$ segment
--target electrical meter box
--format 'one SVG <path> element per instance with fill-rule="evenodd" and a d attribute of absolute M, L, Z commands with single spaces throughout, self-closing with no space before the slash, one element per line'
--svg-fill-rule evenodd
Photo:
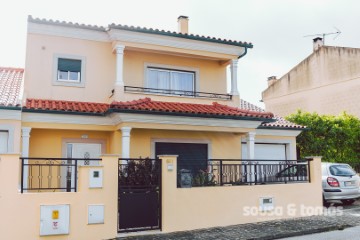
<path fill-rule="evenodd" d="M 103 186 L 103 170 L 99 168 L 94 168 L 89 170 L 89 188 L 102 188 Z"/>
<path fill-rule="evenodd" d="M 41 205 L 40 208 L 40 236 L 58 235 L 69 234 L 70 207 L 70 205 Z"/>
<path fill-rule="evenodd" d="M 270 211 L 274 209 L 274 201 L 273 197 L 261 197 L 260 200 L 259 207 L 261 211 Z"/>
<path fill-rule="evenodd" d="M 103 224 L 104 222 L 104 205 L 88 205 L 88 224 Z"/>

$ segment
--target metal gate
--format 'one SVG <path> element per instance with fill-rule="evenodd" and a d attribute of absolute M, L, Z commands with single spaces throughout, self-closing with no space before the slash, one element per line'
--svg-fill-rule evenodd
<path fill-rule="evenodd" d="M 118 232 L 128 232 L 161 229 L 161 163 L 159 159 L 147 159 L 119 159 L 118 188 Z"/>

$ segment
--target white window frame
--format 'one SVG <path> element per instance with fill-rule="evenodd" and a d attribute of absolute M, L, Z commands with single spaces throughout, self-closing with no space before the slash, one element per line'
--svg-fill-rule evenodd
<path fill-rule="evenodd" d="M 153 68 L 166 71 L 183 72 L 193 72 L 194 74 L 194 91 L 197 92 L 199 91 L 199 87 L 200 71 L 198 68 L 187 67 L 181 66 L 169 65 L 153 63 L 145 63 L 144 66 L 144 76 L 145 74 L 144 86 L 145 88 L 149 88 L 150 86 L 150 78 L 148 72 L 148 68 Z M 171 89 L 169 90 L 173 90 L 175 89 Z"/>
<path fill-rule="evenodd" d="M 54 54 L 53 65 L 53 85 L 58 86 L 82 87 L 85 87 L 85 83 L 86 75 L 85 77 L 86 58 L 83 56 L 74 55 L 62 54 Z M 81 69 L 80 76 L 78 76 L 78 80 L 63 79 L 59 79 L 58 62 L 59 59 L 63 59 L 80 60 L 81 62 Z"/>
<path fill-rule="evenodd" d="M 7 146 L 7 152 L 5 153 L 13 153 L 14 151 L 14 137 L 15 127 L 11 125 L 4 124 L 0 124 L 0 131 L 3 131 L 8 133 Z"/>

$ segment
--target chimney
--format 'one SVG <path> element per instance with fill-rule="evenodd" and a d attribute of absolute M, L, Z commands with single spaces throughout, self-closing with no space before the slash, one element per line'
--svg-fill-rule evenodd
<path fill-rule="evenodd" d="M 313 40 L 313 49 L 314 53 L 316 51 L 324 45 L 323 38 L 319 37 L 315 38 Z"/>
<path fill-rule="evenodd" d="M 276 76 L 270 76 L 272 77 L 268 77 L 268 87 L 274 84 L 277 80 Z"/>
<path fill-rule="evenodd" d="M 187 16 L 179 16 L 178 19 L 178 32 L 184 34 L 188 34 L 188 22 L 189 20 Z"/>

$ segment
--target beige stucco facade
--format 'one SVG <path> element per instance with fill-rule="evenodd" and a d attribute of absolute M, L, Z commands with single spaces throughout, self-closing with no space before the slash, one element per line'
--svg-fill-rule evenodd
<path fill-rule="evenodd" d="M 267 110 L 279 115 L 284 116 L 294 113 L 299 109 L 310 112 L 316 112 L 320 114 L 326 114 L 337 115 L 344 111 L 355 116 L 360 117 L 360 109 L 359 105 L 360 97 L 360 49 L 354 48 L 338 47 L 322 46 L 317 50 L 282 77 L 269 86 L 262 94 L 262 98 L 265 104 Z"/>
<path fill-rule="evenodd" d="M 239 110 L 240 99 L 237 89 L 237 70 L 238 58 L 246 55 L 248 45 L 196 36 L 186 37 L 175 33 L 153 32 L 149 30 L 137 30 L 120 27 L 104 28 L 30 19 L 28 26 L 25 79 L 24 80 L 23 108 L 12 110 L 0 110 L 0 131 L 8 131 L 11 136 L 11 146 L 6 154 L 0 155 L 0 212 L 10 218 L 0 218 L 0 231 L 6 239 L 109 239 L 118 236 L 118 224 L 123 216 L 118 211 L 121 200 L 118 193 L 119 169 L 124 161 L 134 158 L 160 158 L 162 166 L 161 205 L 161 231 L 169 232 L 277 219 L 312 215 L 317 213 L 301 213 L 300 206 L 316 208 L 321 206 L 320 159 L 316 159 L 310 163 L 310 181 L 296 184 L 277 184 L 262 186 L 248 184 L 249 176 L 244 177 L 247 186 L 222 186 L 183 188 L 177 187 L 177 156 L 156 156 L 156 143 L 182 143 L 206 145 L 207 152 L 201 161 L 206 162 L 216 159 L 226 159 L 225 164 L 232 161 L 237 164 L 254 161 L 255 145 L 260 143 L 267 146 L 281 147 L 281 159 L 276 154 L 274 162 L 279 164 L 281 160 L 296 160 L 296 136 L 301 133 L 301 128 L 262 127 L 263 122 L 273 122 L 272 114 L 246 109 Z M 190 71 L 195 74 L 195 91 L 213 94 L 205 98 L 199 95 L 187 96 L 126 91 L 125 86 L 147 88 L 147 70 L 148 66 L 163 69 Z M 55 236 L 40 236 L 40 210 L 42 205 L 70 205 L 70 233 Z M 56 80 L 58 57 L 81 60 L 81 83 L 62 83 Z M 117 111 L 116 107 L 97 112 L 90 108 L 99 103 L 125 102 L 147 98 L 161 103 L 166 111 L 154 110 L 152 106 L 138 111 L 130 108 Z M 245 208 L 258 208 L 260 197 L 272 197 L 276 202 L 275 206 L 285 210 L 291 204 L 298 209 L 295 214 L 274 215 L 271 211 L 262 216 L 248 216 Z M 88 205 L 104 205 L 104 221 L 97 224 L 88 224 Z M 91 174 L 93 169 L 104 171 L 102 187 L 90 188 Z M 102 158 L 100 165 L 76 165 L 90 157 Z M 45 104 L 41 107 L 26 105 L 28 99 L 44 100 Z M 50 99 L 60 103 L 55 109 L 49 106 Z M 218 99 L 216 94 L 227 94 L 231 99 Z M 303 191 L 310 191 L 314 197 L 303 196 Z M 187 106 L 184 111 L 178 111 L 177 106 Z M 172 109 L 168 109 L 168 102 L 175 102 Z M 69 110 L 64 106 L 70 104 L 74 108 Z M 227 69 L 230 65 L 231 76 L 227 75 Z M 233 111 L 244 115 L 227 114 Z M 167 168 L 171 162 L 174 168 Z M 228 84 L 232 88 L 228 93 Z M 244 146 L 248 150 L 245 156 Z M 271 153 L 265 152 L 265 158 Z M 229 76 L 232 83 L 227 83 Z M 81 105 L 86 110 L 79 110 Z M 237 178 L 238 183 L 244 180 Z"/>

